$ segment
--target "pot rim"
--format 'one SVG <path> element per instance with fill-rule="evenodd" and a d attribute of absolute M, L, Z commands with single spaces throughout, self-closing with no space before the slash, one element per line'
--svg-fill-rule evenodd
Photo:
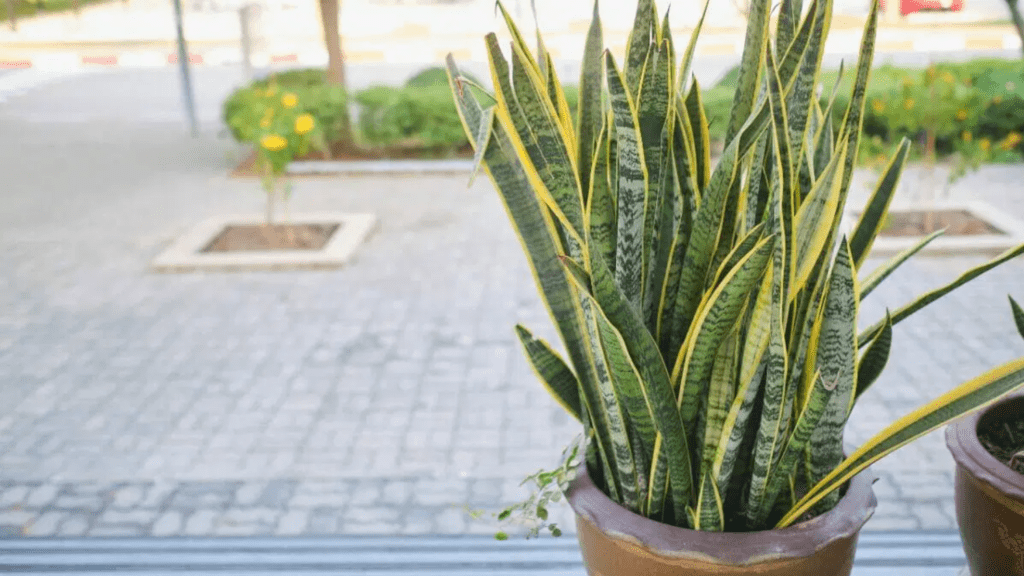
<path fill-rule="evenodd" d="M 614 502 L 597 487 L 589 476 L 585 465 L 581 465 L 566 493 L 567 500 L 577 516 L 587 519 L 605 534 L 640 545 L 661 556 L 697 558 L 707 562 L 737 566 L 744 566 L 772 560 L 807 558 L 832 543 L 845 538 L 855 537 L 874 512 L 878 502 L 871 487 L 876 478 L 867 468 L 850 480 L 846 494 L 832 510 L 809 520 L 785 528 L 754 532 L 704 532 L 668 525 L 637 514 Z"/>
<path fill-rule="evenodd" d="M 1024 476 L 1010 468 L 986 450 L 978 438 L 977 430 L 981 419 L 992 411 L 1013 403 L 1024 403 L 1024 393 L 1014 393 L 958 419 L 947 427 L 945 435 L 947 447 L 958 465 L 966 470 L 975 478 L 989 485 L 1008 496 L 1020 500 L 1024 500 Z"/>

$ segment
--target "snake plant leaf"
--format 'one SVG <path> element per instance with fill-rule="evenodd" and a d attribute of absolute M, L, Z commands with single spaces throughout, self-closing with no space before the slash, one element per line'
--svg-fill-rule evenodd
<path fill-rule="evenodd" d="M 646 61 L 652 45 L 658 36 L 657 31 L 656 10 L 653 0 L 639 0 L 632 29 L 627 40 L 624 69 L 625 84 L 628 88 L 630 96 L 634 99 L 638 97 L 641 79 Z"/>
<path fill-rule="evenodd" d="M 882 228 L 909 153 L 910 145 L 909 141 L 904 137 L 888 165 L 864 211 L 860 217 L 851 239 L 851 252 L 854 258 L 855 267 L 859 269 L 867 258 L 873 243 Z"/>
<path fill-rule="evenodd" d="M 527 44 L 523 36 L 516 25 L 514 20 L 505 7 L 501 0 L 496 0 L 496 6 L 501 13 L 504 22 L 512 38 L 513 45 L 518 47 L 522 52 L 525 60 L 539 77 L 543 78 L 545 76 L 541 72 L 541 68 L 538 62 L 530 52 Z"/>
<path fill-rule="evenodd" d="M 596 156 L 598 134 L 603 123 L 604 115 L 602 104 L 602 88 L 604 83 L 603 64 L 603 43 L 602 30 L 598 7 L 598 0 L 594 0 L 592 20 L 585 43 L 580 76 L 576 128 L 576 140 L 578 145 L 577 158 L 577 165 L 581 167 L 581 189 L 586 193 L 592 189 L 589 179 L 592 171 L 588 169 Z M 584 198 L 584 203 L 589 203 L 589 198 Z"/>
<path fill-rule="evenodd" d="M 842 184 L 841 188 L 844 192 L 840 202 L 840 207 L 845 206 L 846 192 L 849 188 L 858 151 L 862 131 L 867 89 L 872 63 L 874 58 L 875 44 L 878 29 L 879 9 L 879 0 L 872 0 L 871 6 L 861 43 L 857 72 L 851 97 L 844 121 L 844 133 L 846 137 L 845 159 L 843 169 Z"/>
<path fill-rule="evenodd" d="M 834 230 L 837 220 L 841 217 L 840 208 L 840 198 L 842 194 L 842 181 L 841 166 L 845 150 L 845 143 L 841 143 L 839 149 L 823 172 L 806 199 L 800 206 L 795 218 L 794 226 L 795 242 L 793 252 L 796 264 L 792 284 L 789 289 L 791 296 L 804 287 L 823 251 L 831 247 L 828 241 Z"/>
<path fill-rule="evenodd" d="M 793 144 L 795 154 L 802 154 L 802 150 L 805 145 L 809 118 L 813 105 L 817 103 L 815 95 L 824 49 L 824 40 L 828 35 L 831 23 L 832 7 L 833 0 L 826 0 L 815 4 L 815 12 L 808 15 L 814 22 L 810 38 L 797 73 L 789 90 L 786 101 L 788 116 L 789 139 Z"/>
<path fill-rule="evenodd" d="M 648 500 L 648 486 L 647 469 L 639 464 L 652 461 L 656 434 L 650 403 L 645 386 L 635 365 L 630 358 L 622 336 L 601 312 L 599 307 L 592 301 L 599 334 L 616 396 L 620 402 L 633 434 L 630 443 L 634 451 L 636 466 L 634 472 L 635 486 L 630 486 L 631 491 L 635 488 L 638 498 L 638 507 L 645 515 L 650 513 L 642 507 Z"/>
<path fill-rule="evenodd" d="M 490 107 L 482 111 L 482 117 L 480 121 L 474 144 L 474 152 L 473 165 L 468 185 L 472 186 L 478 174 L 483 162 L 484 153 L 488 146 L 490 138 L 493 132 L 494 108 Z"/>
<path fill-rule="evenodd" d="M 649 251 L 650 255 L 643 302 L 643 317 L 650 331 L 657 339 L 660 319 L 659 314 L 664 301 L 666 277 L 669 271 L 673 247 L 676 240 L 676 233 L 680 230 L 681 208 L 678 204 L 682 201 L 681 191 L 675 177 L 674 145 L 672 135 L 676 121 L 671 111 L 662 133 L 662 148 L 665 152 L 661 157 L 660 175 L 657 180 L 661 188 L 655 195 L 659 204 L 657 213 L 652 216 L 650 227 L 652 231 Z"/>
<path fill-rule="evenodd" d="M 934 240 L 944 234 L 945 229 L 934 232 L 921 240 L 913 246 L 901 252 L 876 269 L 866 278 L 860 282 L 862 299 L 868 295 L 898 268 L 911 257 L 929 244 Z"/>
<path fill-rule="evenodd" d="M 764 493 L 756 510 L 756 514 L 749 526 L 759 528 L 765 524 L 783 488 L 789 485 L 800 459 L 804 455 L 813 435 L 817 432 L 819 423 L 837 386 L 835 381 L 829 382 L 824 381 L 819 372 L 813 379 L 812 392 L 797 420 L 793 430 L 789 435 L 787 444 L 778 463 L 772 470 Z"/>
<path fill-rule="evenodd" d="M 771 184 L 770 179 L 774 172 L 771 167 L 775 164 L 769 160 L 769 145 L 771 141 L 771 133 L 765 132 L 758 141 L 754 154 L 754 159 L 749 174 L 747 188 L 745 228 L 749 230 L 762 220 L 771 192 Z"/>
<path fill-rule="evenodd" d="M 695 183 L 698 196 L 706 189 L 711 173 L 711 142 L 708 123 L 701 97 L 699 82 L 694 76 L 692 87 L 685 100 L 685 107 L 691 129 L 694 157 L 695 162 L 692 171 L 696 181 Z"/>
<path fill-rule="evenodd" d="M 554 223 L 547 209 L 530 190 L 533 183 L 520 155 L 521 150 L 515 147 L 509 134 L 494 115 L 493 134 L 484 153 L 485 166 L 503 202 L 513 227 L 527 255 L 527 260 L 544 302 L 564 344 L 584 392 L 594 389 L 597 376 L 586 335 L 582 310 L 558 257 L 562 249 L 558 241 Z M 464 90 L 458 82 L 461 75 L 451 55 L 447 59 L 447 72 L 459 115 L 468 134 L 480 133 L 480 124 L 484 119 L 483 109 L 469 90 Z M 601 407 L 590 398 L 584 397 L 585 406 L 592 416 L 585 419 L 593 425 L 599 453 L 609 454 L 611 450 L 610 438 L 600 416 Z M 610 481 L 606 484 L 612 498 L 618 500 L 615 483 Z M 605 478 L 612 479 L 610 467 L 605 466 Z M 605 465 L 611 458 L 603 458 Z"/>
<path fill-rule="evenodd" d="M 788 394 L 787 387 L 788 358 L 785 344 L 783 300 L 785 296 L 783 279 L 786 275 L 784 260 L 784 240 L 777 240 L 774 248 L 773 275 L 771 287 L 772 297 L 770 312 L 770 330 L 762 409 L 762 413 L 753 454 L 753 471 L 747 501 L 751 504 L 747 507 L 748 521 L 753 522 L 765 496 L 768 478 L 784 446 L 785 434 L 789 423 L 784 420 L 785 406 Z"/>
<path fill-rule="evenodd" d="M 695 514 L 696 521 L 695 530 L 710 532 L 724 532 L 724 514 L 721 494 L 709 471 L 703 477 L 701 484 L 698 508 Z"/>
<path fill-rule="evenodd" d="M 499 118 L 518 137 L 513 142 L 526 167 L 537 173 L 531 180 L 539 181 L 539 186 L 533 186 L 544 199 L 546 204 L 577 238 L 581 238 L 582 224 L 582 197 L 578 189 L 578 180 L 572 165 L 547 161 L 546 151 L 553 158 L 559 158 L 565 153 L 563 140 L 554 120 L 555 114 L 553 108 L 545 97 L 541 99 L 534 83 L 526 79 L 516 92 L 513 88 L 508 63 L 498 46 L 497 38 L 493 33 L 487 35 L 485 39 L 491 64 L 492 77 L 498 102 L 497 109 Z M 522 74 L 522 57 L 514 54 L 513 62 L 519 62 L 517 68 Z M 538 132 L 546 130 L 543 138 L 543 147 Z M 524 99 L 531 110 L 528 114 L 523 103 Z M 538 125 L 531 125 L 530 120 L 537 121 Z"/>
<path fill-rule="evenodd" d="M 760 81 L 763 58 L 768 42 L 770 0 L 751 0 L 747 12 L 747 27 L 744 48 L 739 69 L 739 74 L 726 134 L 725 143 L 730 143 L 751 114 Z"/>
<path fill-rule="evenodd" d="M 693 165 L 688 150 L 683 153 L 674 151 L 687 148 L 686 138 L 683 134 L 685 120 L 685 116 L 675 124 L 672 148 L 676 159 L 672 166 L 672 182 L 678 184 L 679 195 L 673 201 L 675 231 L 673 235 L 657 317 L 656 334 L 664 357 L 672 357 L 681 342 L 681 336 L 676 344 L 669 324 L 664 321 L 675 317 L 675 306 L 686 249 L 689 243 L 695 210 L 698 203 L 692 171 L 688 168 Z"/>
<path fill-rule="evenodd" d="M 570 154 L 574 153 L 578 147 L 575 137 L 572 115 L 561 83 L 557 75 L 556 68 L 553 63 L 550 53 L 545 52 L 543 57 L 546 64 L 546 72 L 544 77 L 547 81 L 547 92 L 549 100 L 555 107 L 562 134 L 566 141 L 566 146 Z M 579 173 L 585 171 L 588 167 L 577 163 Z M 585 196 L 581 199 L 585 203 Z"/>
<path fill-rule="evenodd" d="M 1024 253 L 1024 243 L 1005 252 L 987 263 L 969 270 L 952 282 L 944 286 L 931 291 L 919 297 L 912 302 L 901 307 L 891 314 L 892 324 L 895 325 L 935 301 L 970 281 L 1006 262 Z M 884 327 L 886 320 L 884 319 L 862 332 L 858 340 L 864 342 L 872 340 Z"/>
<path fill-rule="evenodd" d="M 775 527 L 782 528 L 794 523 L 826 495 L 840 488 L 854 476 L 875 462 L 910 442 L 936 429 L 965 414 L 993 401 L 1024 384 L 1024 356 L 985 373 L 970 381 L 959 386 L 935 400 L 903 417 L 871 439 L 847 458 L 836 468 L 809 491 L 786 515 Z"/>
<path fill-rule="evenodd" d="M 701 414 L 701 422 L 698 426 L 698 437 L 703 437 L 701 472 L 702 476 L 712 471 L 715 455 L 721 440 L 722 430 L 735 396 L 734 383 L 736 379 L 738 367 L 739 333 L 737 332 L 727 338 L 716 354 L 712 371 L 705 410 Z"/>
<path fill-rule="evenodd" d="M 776 237 L 771 235 L 757 244 L 722 281 L 721 285 L 706 297 L 694 322 L 694 334 L 688 338 L 689 345 L 681 350 L 672 373 L 672 381 L 681 383 L 679 402 L 680 414 L 688 433 L 696 425 L 696 414 L 706 393 L 716 351 L 726 334 L 733 329 L 749 293 L 757 286 L 766 269 Z"/>
<path fill-rule="evenodd" d="M 628 348 L 629 355 L 634 361 L 648 392 L 654 416 L 655 425 L 662 440 L 662 448 L 667 451 L 666 463 L 669 468 L 671 498 L 674 508 L 675 518 L 685 518 L 685 507 L 693 497 L 693 477 L 687 436 L 679 411 L 669 374 L 656 343 L 635 310 L 626 298 L 610 271 L 597 252 L 591 251 L 589 256 L 594 295 L 602 311 L 617 330 L 621 333 Z M 659 501 L 666 498 L 655 494 L 652 499 Z M 659 457 L 656 453 L 654 460 L 658 461 Z"/>
<path fill-rule="evenodd" d="M 787 240 L 786 267 L 787 276 L 783 276 L 783 287 L 788 286 L 787 277 L 792 274 L 791 256 L 792 252 L 792 229 L 794 205 L 793 154 L 798 151 L 791 148 L 787 106 L 783 96 L 783 90 L 772 51 L 768 49 L 766 53 L 766 70 L 768 89 L 768 99 L 772 114 L 772 122 L 774 130 L 774 150 L 781 189 L 779 196 L 781 200 L 776 218 L 781 217 L 782 228 L 777 233 L 782 233 Z"/>
<path fill-rule="evenodd" d="M 579 186 L 578 169 L 570 149 L 574 147 L 574 136 L 568 124 L 560 121 L 559 113 L 545 91 L 544 80 L 533 72 L 525 62 L 523 52 L 513 45 L 512 58 L 512 72 L 515 94 L 520 104 L 528 132 L 534 136 L 537 147 L 531 158 L 535 166 L 544 167 L 539 173 L 550 191 L 567 217 L 567 224 L 573 228 L 573 232 L 579 233 L 583 232 L 582 219 L 583 198 Z M 569 110 L 562 95 L 561 102 L 567 116 Z"/>
<path fill-rule="evenodd" d="M 860 397 L 877 379 L 881 374 L 889 358 L 892 340 L 892 323 L 891 316 L 887 309 L 884 327 L 871 342 L 859 361 L 857 369 L 857 385 L 856 398 Z"/>
<path fill-rule="evenodd" d="M 739 264 L 740 260 L 750 253 L 753 249 L 764 237 L 767 225 L 767 223 L 762 222 L 749 231 L 737 244 L 722 267 L 719 270 L 716 278 L 712 285 L 716 287 L 720 285 L 725 276 Z"/>
<path fill-rule="evenodd" d="M 776 32 L 776 43 L 780 58 L 783 55 L 790 45 L 798 27 L 803 6 L 803 0 L 782 0 L 779 10 Z"/>
<path fill-rule="evenodd" d="M 787 89 L 786 93 L 789 93 L 800 65 L 809 46 L 810 39 L 815 25 L 815 14 L 819 12 L 821 0 L 814 0 L 809 8 L 808 13 L 801 24 L 793 40 L 785 51 L 785 56 L 780 59 L 778 63 L 779 75 Z"/>
<path fill-rule="evenodd" d="M 591 185 L 586 215 L 591 241 L 588 249 L 600 252 L 604 260 L 612 265 L 615 261 L 617 226 L 617 211 L 616 200 L 612 195 L 608 166 L 610 159 L 610 152 L 608 132 L 612 120 L 609 118 L 598 135 L 593 160 L 589 162 L 593 167 L 588 179 Z"/>
<path fill-rule="evenodd" d="M 1021 336 L 1024 337 L 1024 310 L 1012 297 L 1008 297 L 1009 299 L 1016 327 Z"/>
<path fill-rule="evenodd" d="M 712 470 L 719 486 L 728 486 L 740 461 L 746 459 L 749 452 L 741 449 L 747 443 L 754 444 L 757 432 L 755 409 L 759 406 L 756 401 L 759 397 L 768 360 L 764 359 L 755 370 L 753 376 L 745 380 L 741 379 L 731 407 L 722 428 L 721 438 L 725 441 L 720 442 L 715 454 Z M 764 290 L 761 294 L 770 294 L 770 291 Z"/>
<path fill-rule="evenodd" d="M 575 375 L 564 361 L 550 346 L 547 342 L 537 338 L 527 329 L 521 325 L 516 325 L 516 333 L 533 369 L 541 381 L 560 405 L 576 419 L 582 421 L 579 391 L 579 383 Z"/>
<path fill-rule="evenodd" d="M 689 42 L 681 60 L 678 74 L 676 78 L 677 85 L 676 92 L 682 94 L 685 87 L 684 83 L 690 79 L 693 59 L 698 38 L 701 32 L 710 3 L 710 0 L 705 0 L 704 7 L 700 17 L 691 35 Z"/>
<path fill-rule="evenodd" d="M 606 71 L 610 102 L 613 113 L 618 156 L 616 160 L 618 175 L 617 204 L 618 208 L 615 272 L 616 279 L 627 298 L 636 310 L 640 310 L 644 272 L 643 240 L 648 188 L 648 177 L 641 142 L 636 109 L 622 77 L 610 53 L 606 51 Z"/>
<path fill-rule="evenodd" d="M 833 264 L 818 337 L 813 336 L 808 354 L 816 354 L 816 370 L 821 371 L 826 381 L 836 383 L 836 392 L 832 395 L 810 444 L 808 468 L 812 484 L 817 483 L 843 461 L 843 432 L 851 410 L 856 390 L 856 354 L 857 350 L 856 329 L 858 302 L 856 279 L 848 241 L 843 236 Z M 824 512 L 830 509 L 838 502 L 838 492 L 833 492 L 824 498 L 817 509 Z"/>

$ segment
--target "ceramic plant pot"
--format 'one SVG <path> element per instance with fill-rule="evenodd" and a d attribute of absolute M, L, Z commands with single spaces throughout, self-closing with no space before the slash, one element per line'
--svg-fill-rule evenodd
<path fill-rule="evenodd" d="M 1024 396 L 1016 395 L 1003 400 L 989 407 L 959 420 L 946 429 L 947 445 L 957 464 L 955 481 L 956 511 L 962 540 L 972 574 L 976 576 L 1024 576 L 1024 476 L 1012 469 L 992 455 L 983 447 L 978 437 L 979 426 L 1010 417 L 1024 417 Z"/>
<path fill-rule="evenodd" d="M 850 576 L 859 532 L 878 504 L 871 487 L 874 478 L 866 470 L 852 480 L 845 495 L 833 510 L 810 520 L 784 529 L 745 533 L 715 533 L 694 531 L 660 523 L 631 512 L 613 501 L 597 488 L 582 469 L 567 491 L 567 498 L 576 514 L 577 532 L 586 569 L 590 576 L 698 576 L 749 575 L 778 576 Z"/>

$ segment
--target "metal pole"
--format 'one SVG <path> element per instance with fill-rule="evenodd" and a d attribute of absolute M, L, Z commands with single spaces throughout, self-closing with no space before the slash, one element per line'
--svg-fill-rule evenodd
<path fill-rule="evenodd" d="M 241 51 L 244 77 L 251 82 L 253 78 L 253 73 L 251 59 L 251 53 L 252 33 L 250 23 L 252 13 L 255 7 L 253 4 L 245 4 L 239 9 L 241 29 Z"/>
<path fill-rule="evenodd" d="M 181 0 L 173 0 L 175 15 L 177 34 L 178 57 L 182 80 L 183 96 L 192 136 L 197 138 L 199 129 L 195 110 L 193 93 L 190 74 L 190 65 L 183 27 L 183 20 L 181 4 Z"/>

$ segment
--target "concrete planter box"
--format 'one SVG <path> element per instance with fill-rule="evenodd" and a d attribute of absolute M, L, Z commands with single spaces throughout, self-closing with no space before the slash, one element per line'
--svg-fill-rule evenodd
<path fill-rule="evenodd" d="M 328 269 L 341 267 L 351 258 L 357 248 L 369 236 L 376 224 L 376 217 L 371 214 L 358 214 L 324 212 L 294 215 L 286 222 L 292 224 L 317 223 L 336 223 L 340 226 L 320 250 L 239 251 L 211 253 L 201 252 L 229 225 L 261 225 L 264 221 L 261 215 L 235 215 L 215 217 L 200 223 L 187 231 L 155 258 L 151 265 L 152 270 L 158 272 L 287 270 L 302 269 Z"/>

